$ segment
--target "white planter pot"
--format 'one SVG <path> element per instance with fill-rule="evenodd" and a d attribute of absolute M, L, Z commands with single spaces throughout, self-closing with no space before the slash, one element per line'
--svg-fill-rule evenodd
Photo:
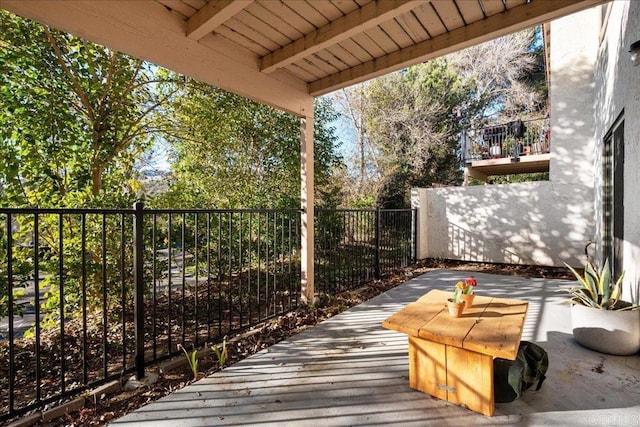
<path fill-rule="evenodd" d="M 584 347 L 603 353 L 615 355 L 632 355 L 640 352 L 640 310 L 624 311 L 602 310 L 575 304 L 571 308 L 572 327 L 575 340 Z"/>

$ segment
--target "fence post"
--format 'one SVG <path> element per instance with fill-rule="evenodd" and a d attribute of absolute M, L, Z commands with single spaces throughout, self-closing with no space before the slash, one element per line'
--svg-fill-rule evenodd
<path fill-rule="evenodd" d="M 142 379 L 145 374 L 144 347 L 144 293 L 143 270 L 144 249 L 143 238 L 143 212 L 144 204 L 141 202 L 136 202 L 133 207 L 135 211 L 133 229 L 133 258 L 134 298 L 134 320 L 135 342 L 135 366 L 137 379 Z"/>
<path fill-rule="evenodd" d="M 375 213 L 375 248 L 374 273 L 375 279 L 379 280 L 381 276 L 380 273 L 380 231 L 381 227 L 380 220 L 380 209 L 381 208 L 377 207 Z"/>
<path fill-rule="evenodd" d="M 411 262 L 412 264 L 417 262 L 417 239 L 418 235 L 417 226 L 417 218 L 418 208 L 412 208 L 411 211 Z"/>

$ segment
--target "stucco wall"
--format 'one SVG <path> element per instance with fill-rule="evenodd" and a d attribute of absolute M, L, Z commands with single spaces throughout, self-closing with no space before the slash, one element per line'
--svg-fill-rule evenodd
<path fill-rule="evenodd" d="M 623 253 L 625 277 L 624 298 L 640 303 L 640 214 L 640 197 L 637 192 L 640 181 L 640 169 L 638 165 L 640 161 L 640 65 L 634 66 L 630 60 L 629 47 L 634 42 L 640 40 L 640 2 L 618 0 L 611 3 L 607 23 L 600 46 L 595 75 L 595 82 L 598 89 L 595 100 L 595 111 L 596 123 L 595 136 L 597 141 L 595 170 L 597 171 L 595 200 L 596 216 L 600 230 L 602 214 L 602 199 L 600 189 L 602 179 L 600 174 L 602 143 L 605 135 L 619 115 L 624 112 L 625 163 L 624 168 L 624 240 Z"/>
<path fill-rule="evenodd" d="M 431 257 L 475 261 L 560 266 L 565 262 L 575 266 L 581 264 L 583 250 L 591 229 L 590 220 L 583 215 L 585 211 L 592 212 L 591 188 L 572 184 L 545 182 L 531 182 L 514 184 L 466 187 L 452 187 L 414 190 L 414 200 L 419 201 L 420 206 L 418 218 L 418 258 Z"/>
<path fill-rule="evenodd" d="M 581 266 L 584 262 L 584 248 L 588 240 L 594 239 L 594 162 L 595 146 L 594 103 L 595 93 L 594 70 L 598 52 L 600 20 L 600 9 L 596 8 L 566 17 L 551 24 L 551 148 L 550 181 L 502 185 L 421 189 L 414 191 L 414 206 L 419 207 L 418 222 L 418 258 L 437 257 L 478 261 L 562 266 L 564 262 Z"/>

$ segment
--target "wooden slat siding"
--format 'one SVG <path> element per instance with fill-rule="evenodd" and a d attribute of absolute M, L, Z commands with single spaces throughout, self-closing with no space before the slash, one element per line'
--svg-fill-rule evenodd
<path fill-rule="evenodd" d="M 229 28 L 241 34 L 250 40 L 263 47 L 268 51 L 272 51 L 280 47 L 277 43 L 266 37 L 253 28 L 249 26 L 244 22 L 236 18 L 231 18 L 233 19 L 228 20 L 225 25 Z"/>
<path fill-rule="evenodd" d="M 285 4 L 289 7 L 312 24 L 314 25 L 316 29 L 329 24 L 329 21 L 319 12 L 315 8 L 310 5 L 308 1 L 304 0 L 298 0 L 294 1 L 289 1 Z"/>
<path fill-rule="evenodd" d="M 463 15 L 466 23 L 467 24 L 484 19 L 484 15 L 481 7 L 477 0 L 456 0 L 459 9 Z"/>
<path fill-rule="evenodd" d="M 279 17 L 289 25 L 296 29 L 301 34 L 300 37 L 316 29 L 314 25 L 293 10 L 285 3 L 281 1 L 269 0 L 264 6 L 262 1 L 256 1 L 256 7 L 261 7 L 265 10 L 269 10 L 274 15 Z"/>
<path fill-rule="evenodd" d="M 447 384 L 446 357 L 446 347 L 442 344 L 432 342 L 419 339 L 409 336 L 409 384 L 411 388 L 427 393 L 435 397 L 443 400 L 447 400 L 447 390 L 440 385 Z"/>
<path fill-rule="evenodd" d="M 429 34 L 428 34 L 412 12 L 399 16 L 397 19 L 398 22 L 411 38 L 415 42 L 420 42 L 429 38 Z"/>
<path fill-rule="evenodd" d="M 182 0 L 182 2 L 188 5 L 196 10 L 196 11 L 203 7 L 205 4 L 206 6 L 207 1 L 203 0 Z"/>
<path fill-rule="evenodd" d="M 263 20 L 255 16 L 250 11 L 245 9 L 234 16 L 234 18 L 251 28 L 258 34 L 272 42 L 279 47 L 289 44 L 292 40 L 281 31 L 270 24 L 268 24 Z M 256 42 L 263 44 L 262 39 L 257 39 Z"/>
<path fill-rule="evenodd" d="M 247 49 L 258 56 L 266 54 L 269 50 L 263 46 L 262 46 L 240 33 L 225 25 L 216 28 L 216 33 L 221 36 L 222 36 L 231 42 L 236 44 Z"/>
<path fill-rule="evenodd" d="M 159 3 L 184 17 L 185 19 L 191 16 L 196 13 L 196 9 L 188 5 L 183 3 L 179 0 L 155 0 Z"/>
<path fill-rule="evenodd" d="M 285 66 L 289 63 L 294 62 L 305 56 L 323 49 L 349 38 L 367 29 L 375 30 L 380 23 L 406 12 L 419 4 L 429 0 L 397 0 L 393 2 L 378 0 L 339 18 L 298 40 L 262 58 L 261 70 L 265 72 L 271 72 L 278 68 Z"/>
<path fill-rule="evenodd" d="M 439 0 L 441 1 L 431 3 L 437 12 L 444 24 L 449 30 L 461 27 L 465 25 L 465 23 L 463 19 L 460 15 L 456 6 L 452 0 Z"/>
<path fill-rule="evenodd" d="M 425 28 L 431 39 L 446 32 L 445 28 L 433 10 L 430 4 L 424 5 L 413 10 L 414 14 L 423 27 Z"/>
<path fill-rule="evenodd" d="M 506 0 L 506 8 L 508 9 L 522 5 L 526 4 L 527 2 L 527 0 Z"/>
<path fill-rule="evenodd" d="M 374 39 L 379 46 L 388 54 L 393 52 L 399 50 L 399 46 L 379 27 L 369 28 L 365 33 L 371 38 Z"/>
<path fill-rule="evenodd" d="M 348 51 L 361 62 L 367 62 L 375 57 L 372 56 L 358 44 L 352 39 L 346 39 L 348 40 L 343 40 L 340 44 L 344 49 Z"/>
<path fill-rule="evenodd" d="M 194 40 L 199 40 L 212 32 L 244 9 L 252 4 L 254 0 L 212 0 L 188 19 L 186 27 L 186 36 Z"/>
<path fill-rule="evenodd" d="M 270 9 L 264 8 L 260 3 L 256 3 L 249 12 L 252 13 L 261 20 L 271 25 L 286 36 L 289 40 L 294 40 L 303 36 L 304 32 L 299 29 L 284 17 L 277 14 Z M 293 15 L 304 22 L 307 31 L 311 31 L 313 27 L 307 22 L 303 20 L 289 9 L 287 9 L 291 15 Z M 276 4 L 280 4 L 277 1 Z"/>
<path fill-rule="evenodd" d="M 331 0 L 331 3 L 343 13 L 341 14 L 347 14 L 351 12 L 360 7 L 355 1 L 351 0 Z"/>
<path fill-rule="evenodd" d="M 351 38 L 360 46 L 370 55 L 374 58 L 384 55 L 384 52 L 380 46 L 374 41 L 365 33 L 361 33 Z"/>
<path fill-rule="evenodd" d="M 284 69 L 297 77 L 308 82 L 314 81 L 315 79 L 314 75 L 310 73 L 303 68 L 296 64 L 289 64 L 291 65 Z"/>
<path fill-rule="evenodd" d="M 322 50 L 324 51 L 319 51 L 316 55 L 323 60 L 338 70 L 343 70 L 349 67 L 349 66 L 327 50 Z"/>
<path fill-rule="evenodd" d="M 352 85 L 421 62 L 440 56 L 520 30 L 530 27 L 540 22 L 544 22 L 557 17 L 563 16 L 604 3 L 610 0 L 585 0 L 580 2 L 550 1 L 536 1 L 509 10 L 503 13 L 475 22 L 463 27 L 381 57 L 335 74 L 315 82 L 311 82 L 309 86 L 310 94 L 318 96 L 346 86 Z"/>
<path fill-rule="evenodd" d="M 341 46 L 340 45 L 336 45 L 326 49 L 326 50 L 341 60 L 342 62 L 346 63 L 349 67 L 353 67 L 359 64 L 361 64 L 359 60 Z"/>
<path fill-rule="evenodd" d="M 489 17 L 502 12 L 506 10 L 502 0 L 481 0 L 484 6 L 485 14 Z"/>
<path fill-rule="evenodd" d="M 445 31 L 449 31 L 455 28 L 449 28 L 444 21 L 440 15 L 439 11 L 435 8 L 433 2 L 429 4 L 433 12 L 445 29 Z"/>
<path fill-rule="evenodd" d="M 447 400 L 452 403 L 464 406 L 489 416 L 493 415 L 495 409 L 493 379 L 493 356 L 470 352 L 456 347 L 446 346 L 447 386 L 456 390 L 447 392 Z"/>
<path fill-rule="evenodd" d="M 380 26 L 385 33 L 390 36 L 393 41 L 401 48 L 404 48 L 408 46 L 413 44 L 413 40 L 407 34 L 404 30 L 396 20 L 397 19 L 393 19 L 385 22 L 380 25 Z"/>
<path fill-rule="evenodd" d="M 311 75 L 315 77 L 308 81 L 312 81 L 330 74 L 328 71 L 324 71 L 315 64 L 312 57 L 306 57 L 301 60 L 296 62 L 295 65 L 304 70 Z"/>
<path fill-rule="evenodd" d="M 330 2 L 325 0 L 321 1 L 313 1 L 309 3 L 329 21 L 333 21 L 345 15 L 341 12 L 341 10 L 334 5 Z"/>

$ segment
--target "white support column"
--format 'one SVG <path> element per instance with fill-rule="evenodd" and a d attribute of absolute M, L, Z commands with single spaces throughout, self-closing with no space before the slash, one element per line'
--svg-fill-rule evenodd
<path fill-rule="evenodd" d="M 301 299 L 304 304 L 309 303 L 314 301 L 315 292 L 314 285 L 314 166 L 314 156 L 313 105 L 304 112 L 304 116 L 300 119 L 301 129 L 301 206 L 302 211 L 301 216 Z"/>

